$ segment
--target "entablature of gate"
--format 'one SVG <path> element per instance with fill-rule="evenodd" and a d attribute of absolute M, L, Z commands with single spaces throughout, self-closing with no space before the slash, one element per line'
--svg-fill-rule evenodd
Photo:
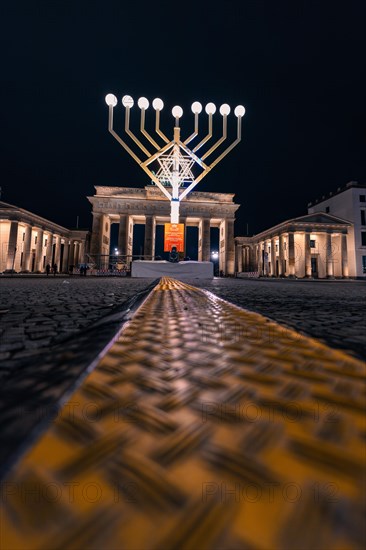
<path fill-rule="evenodd" d="M 93 213 L 98 213 L 108 215 L 112 217 L 118 215 L 143 216 L 159 216 L 170 217 L 170 202 L 162 196 L 157 199 L 154 197 L 148 198 L 141 193 L 138 199 L 135 194 L 127 194 L 123 196 L 111 193 L 107 194 L 102 193 L 88 198 L 93 206 Z M 240 205 L 233 203 L 233 195 L 224 194 L 224 200 L 206 200 L 209 195 L 218 197 L 222 194 L 216 193 L 196 193 L 195 200 L 191 201 L 189 197 L 181 203 L 181 217 L 205 218 L 226 219 L 235 217 L 235 213 Z M 116 188 L 101 188 L 104 190 L 113 190 Z M 139 189 L 132 191 L 145 191 Z M 230 196 L 230 201 L 226 199 Z"/>
<path fill-rule="evenodd" d="M 140 200 L 166 201 L 166 198 L 157 186 L 146 186 L 142 188 L 114 187 L 104 186 L 95 186 L 96 192 L 95 197 L 102 197 L 127 199 Z M 192 192 L 181 202 L 196 202 L 228 204 L 233 203 L 233 201 L 235 194 L 227 193 L 203 192 Z M 88 197 L 89 201 L 92 197 Z"/>

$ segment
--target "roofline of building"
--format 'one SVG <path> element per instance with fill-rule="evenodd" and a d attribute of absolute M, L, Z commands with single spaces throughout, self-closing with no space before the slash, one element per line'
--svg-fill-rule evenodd
<path fill-rule="evenodd" d="M 257 234 L 250 236 L 239 236 L 234 238 L 246 239 L 250 240 L 255 241 L 262 238 L 267 238 L 275 233 L 282 233 L 285 229 L 288 231 L 293 229 L 290 228 L 298 226 L 300 228 L 297 230 L 304 230 L 308 227 L 311 226 L 315 228 L 318 226 L 325 225 L 332 227 L 352 226 L 353 224 L 348 220 L 331 215 L 324 212 L 315 212 L 317 213 L 308 214 L 287 220 L 276 225 Z M 316 215 L 321 213 L 336 221 L 329 221 L 329 223 L 323 222 L 313 222 L 311 221 L 307 222 L 304 218 Z"/>
<path fill-rule="evenodd" d="M 46 225 L 56 232 L 67 235 L 71 233 L 81 232 L 84 233 L 88 233 L 90 230 L 78 229 L 69 229 L 54 222 L 20 207 L 7 203 L 3 201 L 0 201 L 0 218 L 1 216 L 1 212 L 7 212 L 9 216 L 9 221 L 12 221 L 12 216 L 15 216 L 17 213 L 25 215 L 28 218 L 34 220 L 34 225 L 43 227 Z"/>
<path fill-rule="evenodd" d="M 142 191 L 148 189 L 155 189 L 160 191 L 158 187 L 151 185 L 147 185 L 143 187 L 130 187 L 118 186 L 98 185 L 94 185 L 94 187 L 97 191 L 98 188 L 115 189 L 125 190 L 127 192 L 132 192 L 140 190 Z M 192 191 L 186 198 L 191 196 L 208 195 L 214 195 L 230 197 L 232 200 L 237 195 L 234 193 L 224 193 L 212 191 Z M 101 196 L 117 198 L 117 195 L 99 195 L 97 194 L 92 197 L 101 197 Z M 144 200 L 152 200 L 145 197 L 139 197 L 137 196 L 132 198 Z M 89 195 L 87 198 L 91 198 Z"/>
<path fill-rule="evenodd" d="M 366 188 L 366 184 L 361 184 L 355 181 L 351 181 L 346 184 L 346 185 L 342 187 L 338 187 L 336 191 L 328 193 L 328 195 L 323 195 L 321 199 L 316 199 L 312 202 L 308 202 L 308 207 L 310 207 L 321 203 L 327 200 L 352 188 L 359 188 L 364 189 Z"/>

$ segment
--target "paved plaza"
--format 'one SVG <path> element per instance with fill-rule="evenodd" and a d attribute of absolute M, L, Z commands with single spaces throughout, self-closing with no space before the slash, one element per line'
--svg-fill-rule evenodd
<path fill-rule="evenodd" d="M 98 319 L 27 367 L 19 367 L 3 387 L 2 424 L 0 435 L 0 462 L 8 464 L 0 521 L 3 529 L 2 548 L 49 548 L 203 549 L 344 549 L 357 550 L 364 547 L 363 460 L 364 440 L 364 362 L 274 322 L 256 312 L 240 309 L 211 293 L 164 276 L 149 294 L 140 293 L 137 302 L 118 302 L 146 281 L 126 280 L 72 280 L 68 291 L 59 290 L 63 281 L 44 281 L 54 301 L 66 295 L 69 310 L 92 293 L 115 313 L 97 311 Z M 340 297 L 341 285 L 300 284 L 223 280 L 201 285 L 263 309 L 273 295 L 287 304 L 288 318 L 317 291 L 322 298 L 320 307 L 329 313 L 334 310 L 326 303 L 338 300 L 338 323 L 342 323 L 342 310 L 349 301 L 357 307 L 358 286 L 351 283 L 345 296 Z M 81 370 L 86 351 L 98 341 L 101 346 L 125 321 L 129 321 L 104 353 Z M 274 305 L 271 311 L 287 312 Z"/>
<path fill-rule="evenodd" d="M 55 346 L 69 341 L 74 336 L 123 306 L 124 302 L 153 283 L 153 279 L 75 277 L 65 278 L 61 277 L 25 277 L 3 278 L 0 282 L 1 295 L 0 318 L 0 376 L 7 375 L 20 364 L 29 361 Z M 366 358 L 366 317 L 365 313 L 366 283 L 359 281 L 330 281 L 250 280 L 223 278 L 210 281 L 194 279 L 185 282 L 206 289 L 244 308 L 255 311 L 294 328 L 299 331 L 320 339 L 332 346 L 342 348 L 360 357 Z"/>

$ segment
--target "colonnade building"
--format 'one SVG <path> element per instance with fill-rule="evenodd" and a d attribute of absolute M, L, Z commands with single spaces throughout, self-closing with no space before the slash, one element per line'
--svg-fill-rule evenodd
<path fill-rule="evenodd" d="M 366 278 L 366 185 L 350 182 L 332 193 L 308 204 L 308 214 L 281 223 L 252 237 L 236 237 L 236 272 L 245 275 L 280 277 L 348 278 Z"/>
<path fill-rule="evenodd" d="M 350 277 L 366 277 L 366 186 L 351 182 L 343 188 L 309 205 L 309 214 L 288 220 L 251 237 L 234 237 L 234 227 L 235 215 L 240 205 L 234 202 L 234 194 L 225 193 L 191 192 L 180 205 L 180 221 L 186 227 L 193 226 L 198 228 L 198 261 L 211 261 L 210 229 L 215 226 L 219 231 L 219 270 L 223 275 L 287 277 L 343 278 Z M 143 224 L 145 228 L 143 258 L 155 259 L 156 226 L 170 222 L 170 203 L 156 186 L 139 188 L 95 186 L 95 195 L 87 197 L 92 205 L 93 224 L 91 234 L 87 231 L 67 229 L 28 211 L 0 201 L 0 272 L 44 272 L 47 264 L 56 265 L 59 272 L 67 272 L 70 266 L 88 261 L 97 268 L 108 269 L 111 255 L 111 226 L 118 223 L 118 255 L 129 263 L 132 259 L 133 251 L 134 224 Z"/>
<path fill-rule="evenodd" d="M 78 230 L 70 230 L 19 207 L 0 201 L 0 272 L 44 272 L 47 264 L 51 266 L 57 265 L 57 271 L 67 272 L 70 265 L 76 265 L 84 260 L 85 250 L 88 245 L 88 231 Z"/>
<path fill-rule="evenodd" d="M 134 224 L 145 224 L 144 251 L 144 259 L 153 259 L 155 255 L 156 226 L 170 222 L 170 203 L 156 186 L 147 186 L 143 188 L 109 187 L 95 186 L 96 194 L 87 198 L 92 204 L 93 223 L 90 248 L 90 258 L 104 258 L 107 263 L 110 252 L 110 242 L 111 224 L 119 224 L 118 243 L 118 249 L 121 256 L 132 257 L 133 245 L 133 230 Z M 198 226 L 198 261 L 211 261 L 210 227 L 219 227 L 219 270 L 226 275 L 235 275 L 235 258 L 234 229 L 235 213 L 240 205 L 234 203 L 234 194 L 225 193 L 191 192 L 180 205 L 180 222 L 186 226 Z"/>
<path fill-rule="evenodd" d="M 306 277 L 325 278 L 354 276 L 354 272 L 350 273 L 349 260 L 353 253 L 348 248 L 349 231 L 352 227 L 352 223 L 324 213 L 316 213 L 288 220 L 252 237 L 236 237 L 236 272 L 253 273 L 260 276 L 283 277 L 293 277 L 302 278 Z"/>

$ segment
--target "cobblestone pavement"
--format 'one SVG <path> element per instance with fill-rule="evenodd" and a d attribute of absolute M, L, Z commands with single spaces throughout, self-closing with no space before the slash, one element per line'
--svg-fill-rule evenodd
<path fill-rule="evenodd" d="M 63 342 L 108 314 L 138 292 L 143 290 L 151 283 L 151 279 L 81 278 L 55 278 L 3 278 L 0 282 L 0 378 L 15 367 L 38 356 L 40 352 L 45 351 Z"/>
<path fill-rule="evenodd" d="M 292 327 L 301 332 L 315 337 L 332 346 L 344 349 L 362 358 L 366 358 L 366 284 L 362 281 L 321 281 L 273 280 L 215 279 L 211 281 L 193 279 L 188 282 L 198 287 L 203 287 L 223 298 L 245 308 L 256 311 L 277 321 Z"/>
<path fill-rule="evenodd" d="M 0 461 L 6 469 L 18 452 L 29 444 L 42 422 L 48 422 L 60 403 L 111 339 L 130 316 L 154 283 L 154 279 L 70 278 L 15 278 L 0 278 L 0 422 L 2 427 L 0 441 Z M 227 300 L 270 317 L 297 330 L 324 340 L 332 346 L 342 348 L 366 359 L 364 335 L 366 331 L 365 307 L 366 285 L 362 282 L 315 282 L 226 279 L 202 280 L 195 279 L 186 282 L 213 292 Z"/>
<path fill-rule="evenodd" d="M 150 284 L 153 279 L 79 278 L 58 278 L 9 278 L 0 280 L 0 354 L 1 374 L 8 371 L 21 360 L 30 358 L 43 349 L 47 349 L 86 328 Z M 353 352 L 362 357 L 366 357 L 366 316 L 365 311 L 366 283 L 355 281 L 340 282 L 224 279 L 205 280 L 193 279 L 187 283 L 209 290 L 226 299 L 245 308 L 256 311 L 307 334 L 314 336 L 330 344 Z"/>

